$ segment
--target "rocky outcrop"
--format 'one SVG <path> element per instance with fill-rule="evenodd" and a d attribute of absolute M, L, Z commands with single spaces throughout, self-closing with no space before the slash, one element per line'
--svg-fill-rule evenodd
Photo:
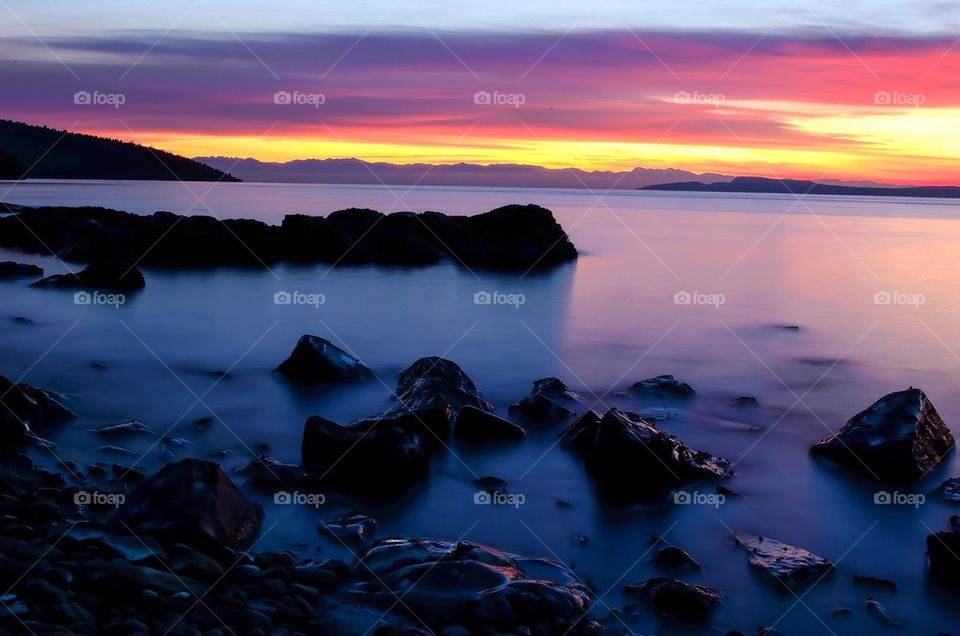
<path fill-rule="evenodd" d="M 926 542 L 927 554 L 929 561 L 931 575 L 934 579 L 954 587 L 960 587 L 960 516 L 954 515 L 950 517 L 948 529 L 928 535 Z"/>
<path fill-rule="evenodd" d="M 791 584 L 813 582 L 835 569 L 834 565 L 829 561 L 804 549 L 786 544 L 763 536 L 747 534 L 737 534 L 734 539 L 748 551 L 750 564 L 761 570 L 780 583 L 787 585 Z"/>
<path fill-rule="evenodd" d="M 564 443 L 584 458 L 587 469 L 597 482 L 603 494 L 620 503 L 661 499 L 672 491 L 685 485 L 705 479 L 721 479 L 730 473 L 729 462 L 705 452 L 689 448 L 676 438 L 658 429 L 653 424 L 612 407 L 602 418 L 590 411 L 573 423 L 562 435 Z"/>
<path fill-rule="evenodd" d="M 145 279 L 141 271 L 130 262 L 120 259 L 107 259 L 98 257 L 82 270 L 76 273 L 56 274 L 40 280 L 30 286 L 35 287 L 102 290 L 117 292 L 131 292 L 143 289 L 146 284 Z"/>
<path fill-rule="evenodd" d="M 570 408 L 582 400 L 573 392 L 558 378 L 551 377 L 535 380 L 531 393 L 517 403 L 509 406 L 510 413 L 529 421 L 540 423 L 553 423 L 564 422 L 575 414 Z"/>
<path fill-rule="evenodd" d="M 888 394 L 863 411 L 853 416 L 839 431 L 813 446 L 812 452 L 825 457 L 869 479 L 895 483 L 911 483 L 923 477 L 939 464 L 954 446 L 954 437 L 927 396 L 920 390 L 912 387 L 906 390 Z"/>
<path fill-rule="evenodd" d="M 54 393 L 22 383 L 15 384 L 0 375 L 0 439 L 9 442 L 21 442 L 31 433 L 41 433 L 56 425 L 61 424 L 74 418 L 74 414 L 62 404 Z"/>
<path fill-rule="evenodd" d="M 684 622 L 701 622 L 707 618 L 715 605 L 727 596 L 722 592 L 705 586 L 686 583 L 676 579 L 661 577 L 656 577 L 639 584 L 625 586 L 623 591 L 643 599 L 661 615 L 668 618 Z"/>
<path fill-rule="evenodd" d="M 354 356 L 320 337 L 312 335 L 302 335 L 290 355 L 274 370 L 298 383 L 308 385 L 316 385 L 350 381 L 373 376 L 373 372 Z"/>
<path fill-rule="evenodd" d="M 24 264 L 12 261 L 4 261 L 0 263 L 0 279 L 10 279 L 26 277 L 41 277 L 43 274 L 43 269 L 39 266 L 28 264 Z"/>

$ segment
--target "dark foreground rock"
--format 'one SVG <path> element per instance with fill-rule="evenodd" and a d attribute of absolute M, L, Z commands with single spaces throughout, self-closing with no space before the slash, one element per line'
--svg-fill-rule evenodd
<path fill-rule="evenodd" d="M 812 452 L 825 457 L 869 479 L 895 483 L 911 483 L 921 478 L 938 465 L 954 446 L 954 437 L 924 392 L 912 387 L 906 390 L 888 394 L 863 411 L 855 415 L 836 433 L 813 446 Z"/>
<path fill-rule="evenodd" d="M 748 551 L 750 564 L 784 585 L 813 582 L 835 569 L 834 565 L 829 561 L 802 548 L 792 546 L 760 535 L 740 534 L 735 537 L 736 541 Z"/>
<path fill-rule="evenodd" d="M 397 595 L 404 594 L 403 608 L 418 616 L 439 633 L 445 627 L 460 626 L 474 633 L 518 633 L 519 627 L 526 627 L 533 633 L 580 634 L 589 627 L 585 612 L 592 595 L 569 570 L 551 561 L 520 557 L 467 541 L 455 543 L 424 539 L 390 539 L 377 542 L 365 553 L 353 570 L 353 576 L 360 582 L 359 589 L 388 606 L 395 604 Z"/>
<path fill-rule="evenodd" d="M 652 378 L 642 380 L 631 385 L 630 391 L 639 396 L 655 398 L 663 398 L 686 399 L 694 397 L 696 393 L 694 388 L 689 384 L 681 382 L 671 375 L 662 375 Z"/>
<path fill-rule="evenodd" d="M 705 586 L 686 583 L 676 579 L 661 577 L 656 577 L 639 584 L 624 586 L 624 592 L 635 595 L 649 603 L 659 614 L 672 619 L 687 622 L 700 622 L 706 619 L 715 605 L 727 596 L 722 592 Z"/>
<path fill-rule="evenodd" d="M 565 443 L 584 458 L 587 469 L 596 480 L 602 492 L 616 502 L 623 503 L 662 499 L 672 490 L 705 479 L 719 479 L 730 475 L 729 461 L 704 452 L 691 449 L 676 438 L 658 429 L 647 421 L 612 408 L 601 418 L 591 411 L 580 417 L 561 435 Z"/>
<path fill-rule="evenodd" d="M 61 404 L 54 393 L 22 383 L 15 384 L 5 377 L 0 376 L 0 440 L 7 442 L 22 442 L 31 433 L 40 434 L 52 427 L 70 420 L 76 416 Z"/>
<path fill-rule="evenodd" d="M 0 217 L 0 246 L 47 254 L 51 249 L 67 260 L 90 262 L 94 257 L 121 253 L 142 255 L 145 266 L 182 267 L 229 265 L 259 266 L 263 263 L 290 261 L 354 264 L 363 263 L 426 265 L 445 259 L 470 267 L 484 267 L 522 270 L 550 267 L 576 258 L 578 252 L 548 209 L 533 205 L 511 205 L 471 217 L 449 216 L 434 212 L 419 214 L 404 212 L 385 215 L 372 210 L 354 209 L 337 211 L 325 217 L 298 215 L 286 216 L 279 227 L 252 220 L 221 220 L 207 216 L 180 216 L 166 211 L 144 216 L 100 208 L 75 208 L 10 206 L 11 214 Z"/>
<path fill-rule="evenodd" d="M 456 420 L 454 431 L 454 437 L 462 441 L 478 443 L 512 441 L 523 439 L 526 435 L 525 429 L 511 422 L 493 414 L 470 405 L 461 408 Z"/>
<path fill-rule="evenodd" d="M 322 338 L 314 335 L 302 335 L 290 355 L 276 368 L 277 372 L 301 384 L 315 385 L 349 381 L 373 376 L 372 371 L 357 358 Z"/>
<path fill-rule="evenodd" d="M 933 578 L 951 586 L 960 587 L 960 516 L 954 515 L 950 517 L 948 530 L 937 532 L 928 536 L 926 540 L 927 554 L 930 566 L 930 573 Z"/>
<path fill-rule="evenodd" d="M 0 279 L 10 279 L 26 277 L 39 277 L 43 275 L 43 269 L 39 266 L 28 264 L 24 264 L 12 261 L 4 261 L 0 263 Z"/>
<path fill-rule="evenodd" d="M 131 490 L 124 503 L 111 518 L 111 526 L 118 531 L 128 529 L 138 535 L 150 535 L 165 543 L 181 542 L 197 546 L 216 546 L 243 547 L 250 544 L 258 535 L 263 515 L 262 508 L 248 499 L 215 463 L 191 459 L 185 459 L 166 466 Z"/>
<path fill-rule="evenodd" d="M 509 407 L 510 413 L 530 421 L 546 423 L 556 423 L 565 421 L 575 414 L 570 408 L 582 400 L 573 392 L 558 378 L 551 377 L 535 380 L 531 394 Z"/>
<path fill-rule="evenodd" d="M 33 287 L 100 290 L 120 292 L 131 292 L 143 289 L 146 284 L 145 279 L 141 271 L 130 262 L 126 260 L 97 258 L 79 272 L 53 275 L 33 283 Z"/>

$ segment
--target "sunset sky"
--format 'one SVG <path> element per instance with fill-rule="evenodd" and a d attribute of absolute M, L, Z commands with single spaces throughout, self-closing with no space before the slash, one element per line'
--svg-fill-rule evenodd
<path fill-rule="evenodd" d="M 178 0 L 138 8 L 121 1 L 98 2 L 95 9 L 71 0 L 36 0 L 29 5 L 0 0 L 0 113 L 2 117 L 146 143 L 189 156 L 222 155 L 277 161 L 306 158 L 357 157 L 372 161 L 514 163 L 590 169 L 681 168 L 699 172 L 929 184 L 960 184 L 960 10 L 955 3 L 883 1 L 838 3 L 805 1 L 648 3 L 608 0 L 459 3 L 414 1 L 276 2 L 265 19 L 262 3 Z M 75 103 L 75 94 L 90 93 L 92 103 Z"/>

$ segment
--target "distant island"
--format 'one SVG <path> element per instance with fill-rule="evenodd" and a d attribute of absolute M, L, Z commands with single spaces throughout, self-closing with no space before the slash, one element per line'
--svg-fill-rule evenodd
<path fill-rule="evenodd" d="M 737 177 L 728 182 L 718 182 L 708 183 L 693 181 L 659 184 L 646 186 L 638 189 L 656 191 L 677 191 L 723 193 L 761 193 L 790 194 L 882 196 L 940 198 L 960 198 L 960 186 L 906 186 L 902 187 L 837 185 L 806 180 L 776 179 L 757 177 Z"/>
<path fill-rule="evenodd" d="M 240 180 L 225 172 L 179 155 L 133 143 L 89 135 L 69 132 L 7 120 L 0 120 L 0 180 L 17 180 L 27 178 L 66 179 L 155 180 L 215 181 L 236 182 Z"/>

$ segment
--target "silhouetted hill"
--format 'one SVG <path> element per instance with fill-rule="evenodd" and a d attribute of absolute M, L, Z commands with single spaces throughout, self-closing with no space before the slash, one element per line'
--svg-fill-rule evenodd
<path fill-rule="evenodd" d="M 225 181 L 240 181 L 235 177 L 193 160 L 164 151 L 132 143 L 88 135 L 73 133 L 6 120 L 0 120 L 0 179 L 38 178 L 142 180 Z"/>
<path fill-rule="evenodd" d="M 744 193 L 760 193 L 834 195 L 886 196 L 940 198 L 960 198 L 960 187 L 954 186 L 867 187 L 835 185 L 803 180 L 782 180 L 758 177 L 738 177 L 729 182 L 706 183 L 693 181 L 661 184 L 645 186 L 642 190 Z"/>

